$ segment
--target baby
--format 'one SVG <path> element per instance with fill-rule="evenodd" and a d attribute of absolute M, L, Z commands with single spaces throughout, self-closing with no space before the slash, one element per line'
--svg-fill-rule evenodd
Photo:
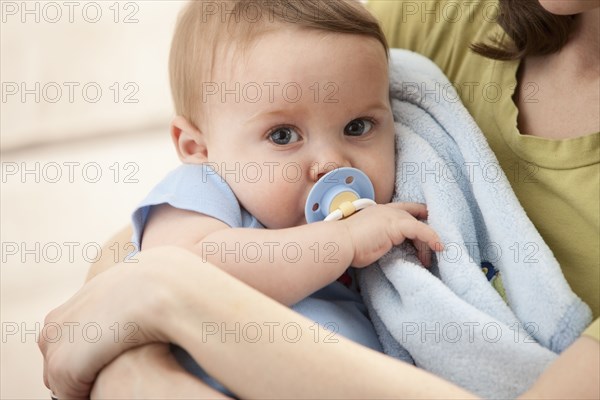
<path fill-rule="evenodd" d="M 427 218 L 423 204 L 390 204 L 395 184 L 395 132 L 388 91 L 387 43 L 375 19 L 356 0 L 316 1 L 301 0 L 255 1 L 242 0 L 225 2 L 193 1 L 183 10 L 174 35 L 170 57 L 171 86 L 177 115 L 171 124 L 171 136 L 182 164 L 153 189 L 133 215 L 134 241 L 142 251 L 156 246 L 175 245 L 185 247 L 256 289 L 338 333 L 373 349 L 382 350 L 351 275 L 345 272 L 349 266 L 362 269 L 408 238 L 414 240 L 422 263 L 429 264 L 430 249 L 441 250 L 437 234 L 419 219 Z M 377 204 L 340 221 L 306 223 L 304 208 L 309 191 L 324 174 L 339 167 L 357 167 L 371 179 Z M 343 283 L 336 281 L 343 275 Z"/>

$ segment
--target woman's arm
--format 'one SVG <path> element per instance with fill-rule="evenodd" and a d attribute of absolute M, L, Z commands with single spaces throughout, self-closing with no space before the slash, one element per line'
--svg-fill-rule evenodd
<path fill-rule="evenodd" d="M 522 398 L 537 399 L 600 399 L 600 343 L 591 337 L 581 336 L 576 342 L 563 352 L 560 356 L 539 378 L 530 390 L 521 396 Z"/>
<path fill-rule="evenodd" d="M 90 395 L 90 399 L 186 399 L 231 399 L 183 370 L 170 352 L 169 346 L 161 343 L 143 345 L 127 351 L 105 367 L 98 376 Z"/>
<path fill-rule="evenodd" d="M 195 359 L 205 367 L 206 371 L 242 397 L 299 398 L 393 398 L 472 397 L 467 392 L 428 373 L 339 337 L 331 338 L 331 333 L 190 253 L 179 248 L 165 247 L 141 252 L 138 263 L 124 268 L 120 265 L 95 277 L 68 301 L 47 316 L 46 323 L 66 324 L 70 321 L 93 322 L 111 335 L 104 335 L 96 342 L 63 338 L 53 343 L 40 340 L 40 346 L 45 358 L 44 372 L 46 384 L 61 398 L 87 398 L 98 371 L 120 354 L 134 347 L 153 342 L 174 342 L 189 350 Z M 128 323 L 136 327 L 135 334 L 126 339 L 123 335 L 116 341 L 110 328 L 116 324 L 121 327 Z"/>
<path fill-rule="evenodd" d="M 120 353 L 134 346 L 152 342 L 174 342 L 189 350 L 193 357 L 204 366 L 208 373 L 226 385 L 240 397 L 299 398 L 453 398 L 473 398 L 468 392 L 429 373 L 366 348 L 340 337 L 329 340 L 331 333 L 207 263 L 198 269 L 199 258 L 182 249 L 164 247 L 140 254 L 139 263 L 129 268 L 114 268 L 92 280 L 69 301 L 48 315 L 47 322 L 84 321 L 91 318 L 101 326 L 110 326 L 114 320 L 135 322 L 139 328 L 133 342 L 106 340 L 95 342 L 60 340 L 54 343 L 39 341 L 45 360 L 45 380 L 60 398 L 86 397 L 98 371 Z M 556 397 L 558 388 L 569 397 L 598 397 L 598 357 L 600 346 L 589 338 L 581 338 L 547 370 L 527 395 Z"/>
<path fill-rule="evenodd" d="M 115 245 L 119 249 L 123 249 L 127 248 L 127 244 L 131 243 L 132 229 L 130 225 L 128 225 L 116 234 L 103 246 L 100 259 L 92 264 L 86 278 L 86 282 L 96 276 L 121 262 L 123 262 L 126 256 L 124 251 L 121 259 L 115 259 L 114 252 L 110 251 Z M 135 258 L 130 261 L 133 262 L 137 262 Z"/>

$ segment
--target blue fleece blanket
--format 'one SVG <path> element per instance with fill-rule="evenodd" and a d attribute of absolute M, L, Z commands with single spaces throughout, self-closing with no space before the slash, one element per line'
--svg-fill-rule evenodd
<path fill-rule="evenodd" d="M 437 231 L 446 247 L 437 257 L 434 267 L 428 270 L 421 266 L 411 245 L 406 243 L 395 248 L 371 267 L 361 270 L 359 278 L 363 296 L 386 353 L 415 364 L 487 398 L 513 398 L 526 390 L 557 355 L 576 339 L 591 321 L 591 310 L 570 289 L 554 256 L 522 209 L 486 140 L 462 104 L 444 99 L 459 99 L 445 76 L 431 61 L 417 54 L 403 50 L 391 50 L 391 95 L 397 135 L 396 201 L 426 202 L 429 212 L 428 223 Z M 505 300 L 501 295 L 503 285 Z"/>

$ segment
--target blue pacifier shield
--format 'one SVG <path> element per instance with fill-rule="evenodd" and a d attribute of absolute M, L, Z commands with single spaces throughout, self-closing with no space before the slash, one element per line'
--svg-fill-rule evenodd
<path fill-rule="evenodd" d="M 316 182 L 308 196 L 305 207 L 305 216 L 308 223 L 316 222 L 324 220 L 329 214 L 332 201 L 339 195 L 344 192 L 352 193 L 358 199 L 362 198 L 374 200 L 374 188 L 369 178 L 361 171 L 355 168 L 343 167 L 329 172 Z"/>

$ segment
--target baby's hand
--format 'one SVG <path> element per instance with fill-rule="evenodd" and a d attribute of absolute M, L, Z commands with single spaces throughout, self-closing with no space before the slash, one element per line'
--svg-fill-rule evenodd
<path fill-rule="evenodd" d="M 433 229 L 416 218 L 427 219 L 427 210 L 425 205 L 416 203 L 391 203 L 383 205 L 380 204 L 366 208 L 355 214 L 339 222 L 345 225 L 351 237 L 354 255 L 351 265 L 358 268 L 367 266 L 379 259 L 394 246 L 402 243 L 407 239 L 412 239 L 418 252 L 418 258 L 425 266 L 429 266 L 431 262 L 431 253 L 429 248 L 435 251 L 444 250 L 439 237 Z"/>

